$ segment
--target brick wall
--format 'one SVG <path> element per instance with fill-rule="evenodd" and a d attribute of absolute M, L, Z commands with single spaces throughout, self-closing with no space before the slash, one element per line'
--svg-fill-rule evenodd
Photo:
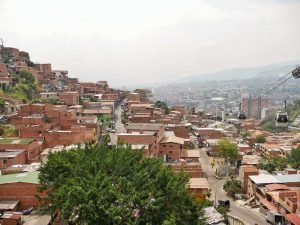
<path fill-rule="evenodd" d="M 29 163 L 36 158 L 37 158 L 42 150 L 42 145 L 35 140 L 28 144 L 8 144 L 0 143 L 0 150 L 4 150 L 24 149 L 26 152 L 26 163 Z"/>
<path fill-rule="evenodd" d="M 160 143 L 159 146 L 158 156 L 162 156 L 166 155 L 167 156 L 167 160 L 179 160 L 181 155 L 181 153 L 183 146 L 179 144 L 175 143 Z"/>
<path fill-rule="evenodd" d="M 129 93 L 127 97 L 127 101 L 133 101 L 140 102 L 141 100 L 140 94 L 136 93 Z"/>
<path fill-rule="evenodd" d="M 79 94 L 76 92 L 62 92 L 64 93 L 60 93 L 59 98 L 60 101 L 69 106 L 73 105 L 77 105 L 79 102 Z"/>
<path fill-rule="evenodd" d="M 38 184 L 27 183 L 19 182 L 14 182 L 16 183 L 12 183 L 0 184 L 0 200 L 18 200 L 20 201 L 19 210 L 23 210 L 32 207 L 36 207 L 40 205 L 39 201 L 36 197 L 36 195 L 43 196 L 45 196 L 45 193 L 38 193 L 37 190 Z"/>
<path fill-rule="evenodd" d="M 150 135 L 146 134 L 141 135 L 139 134 L 118 134 L 118 141 L 129 144 L 152 144 L 154 141 L 155 137 L 153 135 L 149 134 Z"/>
<path fill-rule="evenodd" d="M 220 139 L 224 137 L 224 136 L 223 132 L 219 131 L 220 130 L 210 129 L 200 129 L 202 130 L 198 130 L 197 133 L 202 137 L 204 137 L 208 139 Z"/>
<path fill-rule="evenodd" d="M 23 152 L 21 152 L 13 158 L 0 158 L 0 169 L 4 169 L 16 164 L 25 164 L 26 162 L 26 155 L 24 150 Z M 4 160 L 6 160 L 6 164 L 5 162 Z"/>

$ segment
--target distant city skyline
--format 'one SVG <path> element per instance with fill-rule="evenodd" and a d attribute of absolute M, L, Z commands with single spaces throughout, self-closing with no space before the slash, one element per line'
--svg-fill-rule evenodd
<path fill-rule="evenodd" d="M 300 59 L 300 29 L 300 1 L 294 0 L 229 0 L 225 1 L 217 0 L 181 0 L 149 1 L 135 0 L 123 1 L 119 0 L 107 1 L 88 0 L 84 1 L 59 0 L 46 1 L 30 0 L 26 1 L 14 0 L 1 0 L 0 5 L 0 38 L 3 38 L 5 46 L 12 46 L 20 49 L 29 52 L 33 61 L 43 63 L 52 63 L 52 68 L 68 70 L 71 77 L 77 77 L 82 81 L 108 80 L 112 86 L 124 86 L 167 81 L 212 72 L 234 68 L 261 66 L 274 63 Z"/>

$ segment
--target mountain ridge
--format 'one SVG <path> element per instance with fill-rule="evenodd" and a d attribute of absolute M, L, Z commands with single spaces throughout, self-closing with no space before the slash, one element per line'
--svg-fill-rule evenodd
<path fill-rule="evenodd" d="M 279 76 L 287 73 L 294 69 L 296 66 L 300 64 L 300 60 L 293 60 L 295 61 L 290 61 L 270 64 L 265 66 L 254 67 L 236 68 L 209 73 L 202 74 L 200 75 L 190 76 L 176 80 L 177 83 L 201 82 L 207 81 L 211 81 L 216 80 L 216 81 L 227 80 L 235 80 L 255 78 L 261 76 L 265 77 L 268 76 Z"/>

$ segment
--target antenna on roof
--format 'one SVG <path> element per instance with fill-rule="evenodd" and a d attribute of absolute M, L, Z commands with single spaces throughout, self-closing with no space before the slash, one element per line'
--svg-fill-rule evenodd
<path fill-rule="evenodd" d="M 1 47 L 4 47 L 4 43 L 2 38 L 0 38 L 1 43 Z"/>

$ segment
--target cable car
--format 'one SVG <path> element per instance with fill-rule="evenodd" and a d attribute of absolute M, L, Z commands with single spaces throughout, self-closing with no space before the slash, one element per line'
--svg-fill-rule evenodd
<path fill-rule="evenodd" d="M 276 114 L 275 121 L 276 128 L 277 127 L 288 127 L 288 116 L 287 112 L 278 111 Z"/>
<path fill-rule="evenodd" d="M 297 66 L 296 69 L 295 68 L 292 72 L 292 75 L 295 79 L 300 78 L 300 66 Z"/>
<path fill-rule="evenodd" d="M 238 119 L 243 120 L 245 120 L 247 118 L 245 112 L 240 111 L 238 114 Z"/>

